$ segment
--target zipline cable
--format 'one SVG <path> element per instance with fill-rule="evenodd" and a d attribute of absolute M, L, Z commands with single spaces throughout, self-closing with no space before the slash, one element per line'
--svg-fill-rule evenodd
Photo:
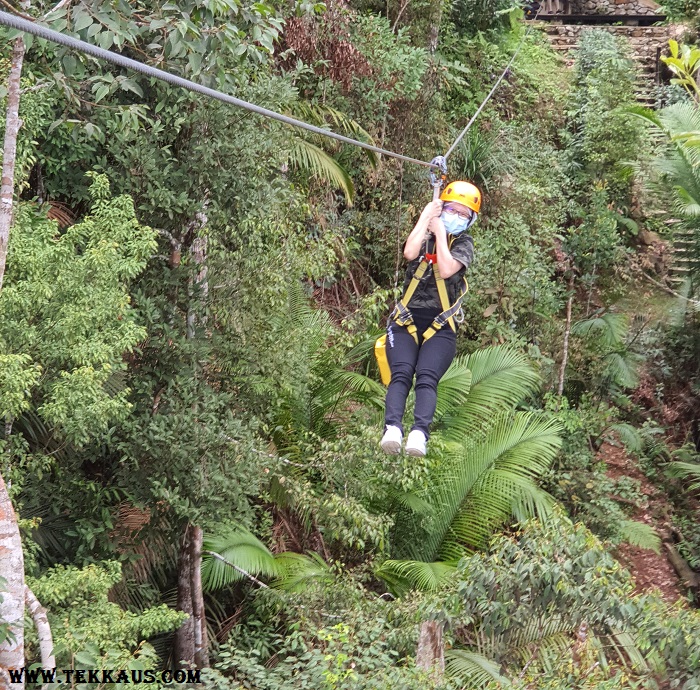
<path fill-rule="evenodd" d="M 435 164 L 406 156 L 359 141 L 267 109 L 167 72 L 150 66 L 56 31 L 0 10 L 0 24 L 64 46 L 125 68 L 165 82 L 250 111 L 278 121 L 381 154 L 415 164 L 433 168 Z"/>
<path fill-rule="evenodd" d="M 524 34 L 521 38 L 511 58 L 493 87 L 453 144 L 443 156 L 445 160 L 449 157 L 454 150 L 471 127 L 497 89 L 501 82 L 505 77 L 513 63 L 531 30 L 534 24 L 530 24 Z M 534 22 L 538 18 L 542 5 L 540 5 L 533 19 L 528 21 Z"/>

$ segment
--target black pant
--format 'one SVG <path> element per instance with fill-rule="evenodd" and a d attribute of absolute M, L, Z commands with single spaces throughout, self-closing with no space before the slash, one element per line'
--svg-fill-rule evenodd
<path fill-rule="evenodd" d="M 413 337 L 406 329 L 391 321 L 388 327 L 386 351 L 391 370 L 391 380 L 387 392 L 385 406 L 385 424 L 403 428 L 402 422 L 407 398 L 415 375 L 415 408 L 413 429 L 417 429 L 423 432 L 427 439 L 436 407 L 438 383 L 449 367 L 456 353 L 456 335 L 448 325 L 439 330 L 425 342 L 420 336 L 429 326 L 432 320 L 426 322 L 414 315 L 414 320 L 418 329 L 420 345 L 416 343 Z"/>

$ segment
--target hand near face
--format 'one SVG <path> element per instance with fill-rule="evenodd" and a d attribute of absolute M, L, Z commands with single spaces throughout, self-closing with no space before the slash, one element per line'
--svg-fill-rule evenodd
<path fill-rule="evenodd" d="M 428 224 L 428 230 L 431 234 L 435 235 L 440 232 L 444 234 L 445 233 L 445 229 L 439 215 L 431 218 Z"/>
<path fill-rule="evenodd" d="M 430 219 L 441 216 L 443 202 L 438 199 L 430 202 L 426 205 L 421 214 L 421 219 Z"/>

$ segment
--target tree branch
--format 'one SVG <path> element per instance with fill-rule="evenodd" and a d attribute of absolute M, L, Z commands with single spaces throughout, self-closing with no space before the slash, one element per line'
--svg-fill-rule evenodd
<path fill-rule="evenodd" d="M 694 300 L 678 293 L 666 285 L 661 283 L 650 276 L 646 272 L 642 271 L 642 275 L 653 284 L 660 288 L 666 292 L 671 295 L 685 300 L 697 307 L 700 307 L 700 301 Z"/>
<path fill-rule="evenodd" d="M 26 20 L 34 22 L 35 18 L 22 12 L 22 11 L 15 7 L 10 3 L 6 0 L 0 0 L 0 3 L 14 14 Z"/>
<path fill-rule="evenodd" d="M 43 669 L 54 669 L 56 665 L 55 657 L 53 652 L 54 648 L 52 636 L 46 610 L 41 604 L 30 588 L 25 585 L 25 602 L 32 616 L 37 632 L 40 647 L 41 665 Z"/>

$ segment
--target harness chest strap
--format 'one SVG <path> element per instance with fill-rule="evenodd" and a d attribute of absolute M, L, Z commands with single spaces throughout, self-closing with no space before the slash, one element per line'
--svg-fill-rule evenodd
<path fill-rule="evenodd" d="M 454 304 L 450 306 L 445 281 L 440 275 L 438 265 L 432 261 L 428 261 L 425 257 L 432 259 L 432 255 L 426 253 L 415 272 L 405 293 L 394 309 L 392 317 L 398 325 L 406 327 L 408 332 L 413 336 L 414 340 L 418 343 L 417 329 L 410 311 L 407 306 L 425 273 L 429 265 L 433 264 L 433 271 L 440 301 L 443 311 L 435 319 L 431 325 L 423 334 L 424 341 L 431 337 L 447 323 L 454 332 L 456 332 L 454 317 L 460 309 L 462 299 L 468 290 L 468 282 L 463 278 L 463 289 Z"/>

